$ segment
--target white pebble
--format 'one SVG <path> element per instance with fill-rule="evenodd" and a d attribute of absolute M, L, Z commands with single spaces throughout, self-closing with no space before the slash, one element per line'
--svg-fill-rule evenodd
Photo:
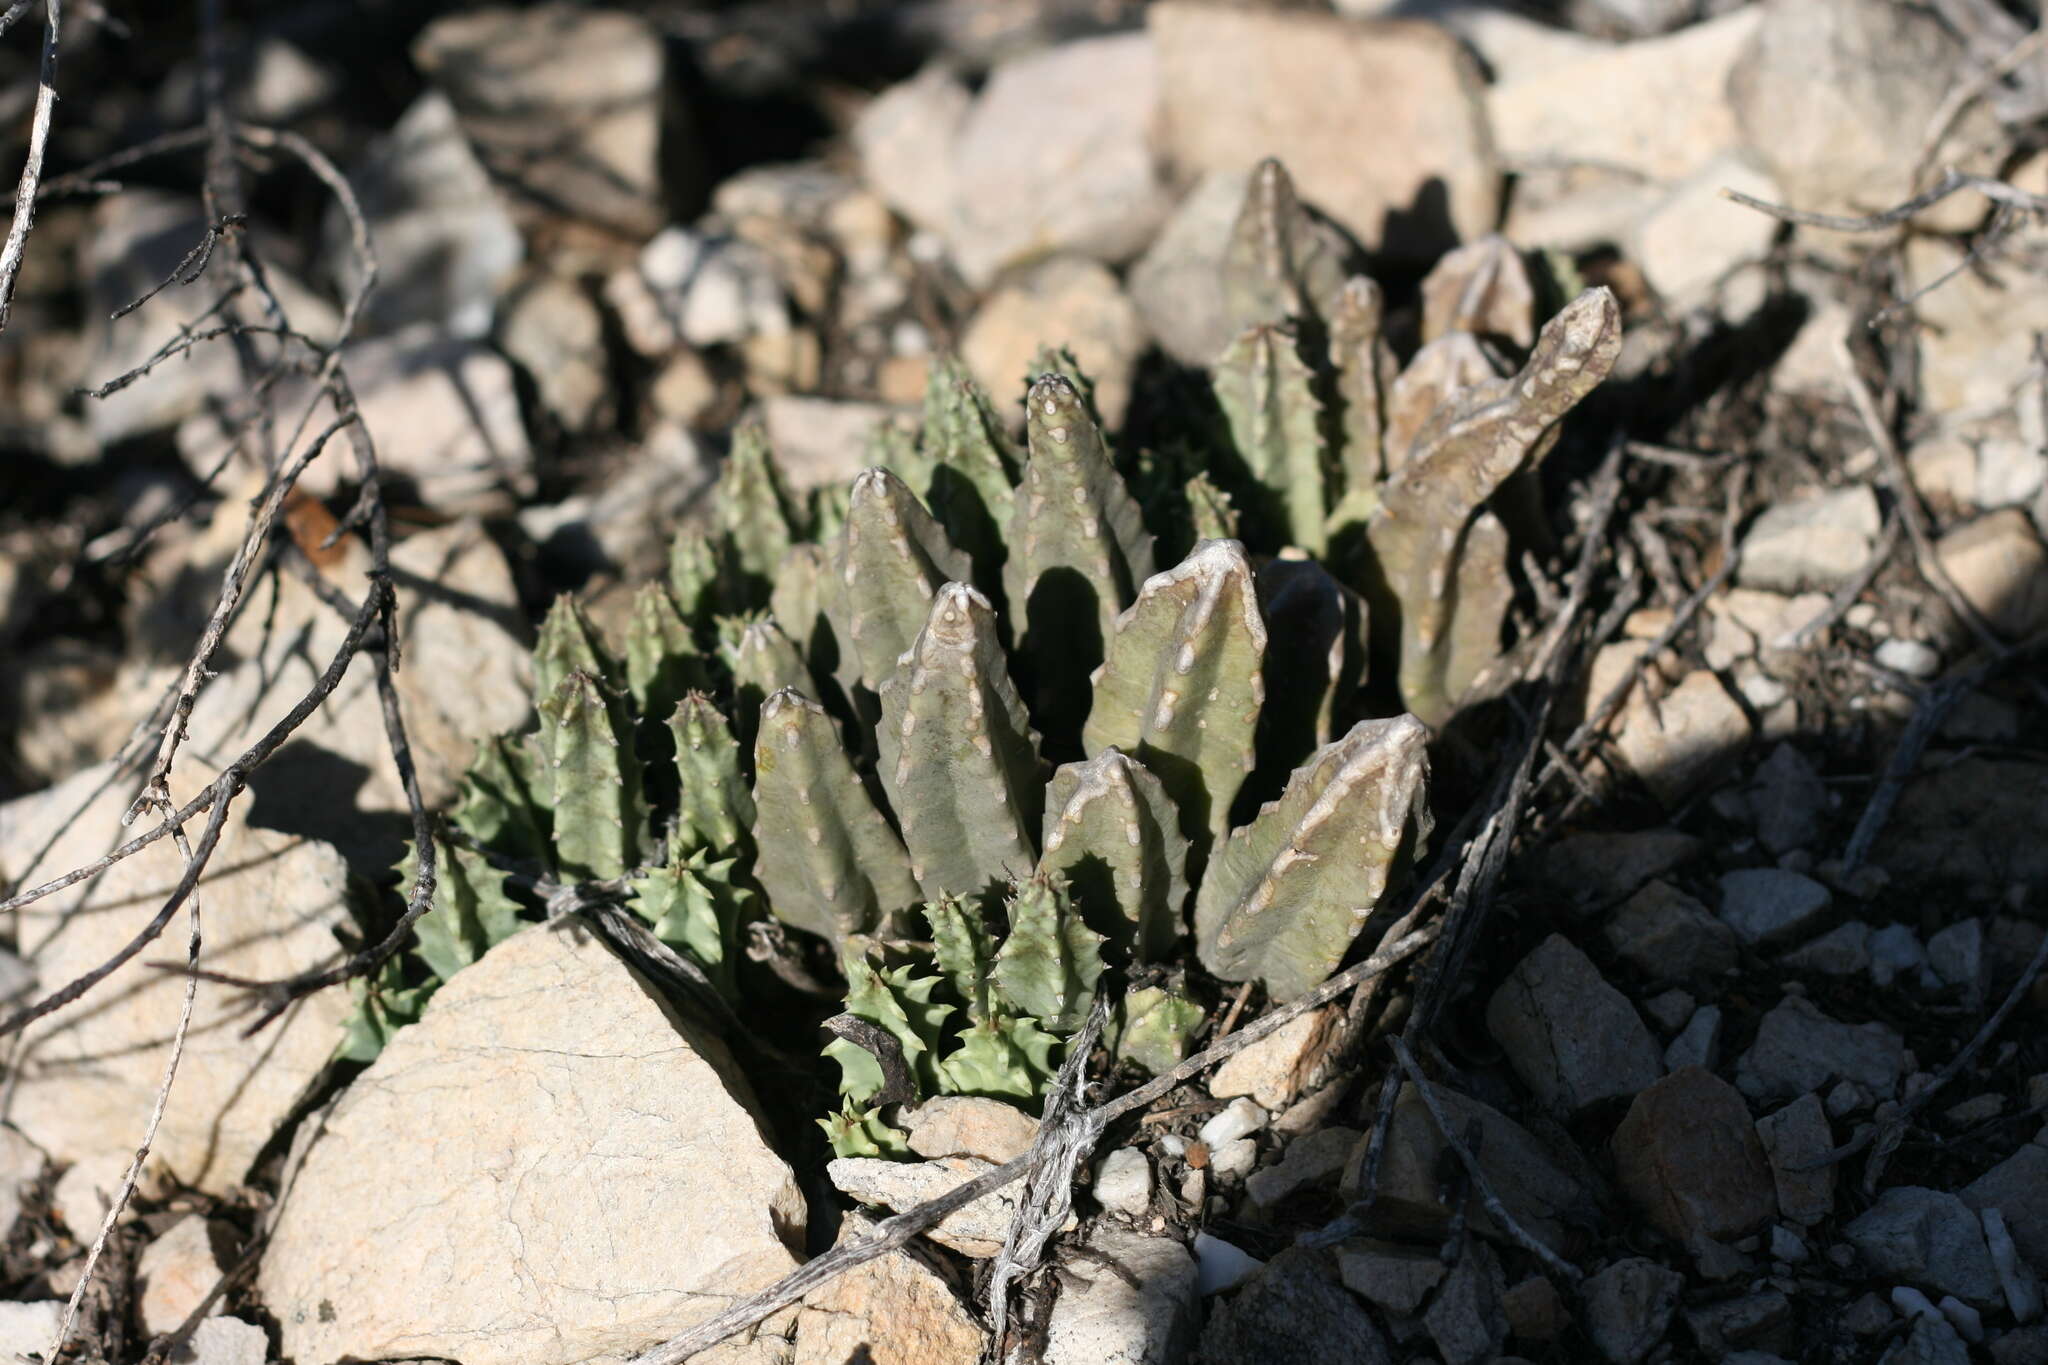
<path fill-rule="evenodd" d="M 1226 1144 L 1254 1133 L 1266 1125 L 1267 1116 L 1264 1110 L 1247 1098 L 1239 1097 L 1223 1110 L 1210 1118 L 1200 1129 L 1199 1138 L 1214 1151 Z"/>
<path fill-rule="evenodd" d="M 1879 666 L 1913 678 L 1931 678 L 1940 668 L 1940 657 L 1937 651 L 1923 642 L 1896 637 L 1877 646 L 1874 657 Z"/>
<path fill-rule="evenodd" d="M 1198 1232 L 1192 1245 L 1197 1263 L 1197 1287 L 1201 1295 L 1208 1296 L 1235 1288 L 1262 1267 L 1263 1263 L 1236 1246 L 1204 1232 Z"/>

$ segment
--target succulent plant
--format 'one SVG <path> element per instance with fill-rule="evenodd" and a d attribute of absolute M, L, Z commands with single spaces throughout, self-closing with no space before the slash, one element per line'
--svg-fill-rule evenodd
<path fill-rule="evenodd" d="M 540 910 L 532 885 L 584 883 L 615 894 L 729 994 L 742 922 L 759 913 L 829 943 L 848 981 L 838 1040 L 843 1108 L 823 1124 L 840 1152 L 898 1152 L 886 1104 L 944 1092 L 1036 1102 L 1100 982 L 1125 980 L 1106 1038 L 1118 1056 L 1155 1071 L 1179 1061 L 1204 1018 L 1184 948 L 1192 912 L 1194 963 L 1223 982 L 1262 982 L 1275 1000 L 1304 994 L 1341 965 L 1400 868 L 1429 837 L 1426 740 L 1502 653 L 1512 481 L 1545 453 L 1563 416 L 1613 365 L 1619 329 L 1606 291 L 1584 293 L 1536 333 L 1527 270 L 1502 243 L 1475 244 L 1424 282 L 1423 351 L 1397 368 L 1377 286 L 1341 270 L 1341 254 L 1270 163 L 1255 176 L 1226 260 L 1225 305 L 1243 328 L 1213 374 L 1222 434 L 1193 422 L 1168 452 L 1113 449 L 1068 357 L 1049 354 L 1025 396 L 1022 446 L 955 361 L 935 364 L 921 421 L 878 428 L 866 468 L 844 489 L 791 498 L 758 427 L 736 432 L 709 531 L 678 535 L 665 582 L 641 589 L 615 653 L 566 600 L 551 610 L 535 648 L 536 726 L 482 745 L 443 852 L 444 880 L 409 966 L 366 992 L 364 1049 L 447 975 Z M 1393 661 L 1405 715 L 1372 718 L 1365 701 L 1369 660 Z M 1534 338 L 1527 361 L 1512 373 L 1493 346 Z"/>
<path fill-rule="evenodd" d="M 1344 276 L 1278 163 L 1267 160 L 1255 171 L 1224 260 L 1226 312 L 1243 331 L 1216 362 L 1213 381 L 1233 452 L 1224 486 L 1267 535 L 1318 555 L 1333 554 L 1370 604 L 1375 657 L 1396 663 L 1401 704 L 1431 726 L 1447 721 L 1502 652 L 1502 631 L 1512 594 L 1505 499 L 1553 445 L 1561 419 L 1608 375 L 1620 354 L 1619 307 L 1607 289 L 1585 290 L 1535 333 L 1535 285 L 1521 256 L 1496 236 L 1447 255 L 1423 283 L 1422 349 L 1400 370 L 1385 336 L 1385 308 L 1379 288 L 1367 276 Z M 1529 347 L 1518 369 L 1492 343 Z"/>

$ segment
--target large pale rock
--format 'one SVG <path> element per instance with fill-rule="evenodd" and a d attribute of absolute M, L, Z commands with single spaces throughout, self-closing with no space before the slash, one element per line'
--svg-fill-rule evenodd
<path fill-rule="evenodd" d="M 663 37 L 650 21 L 631 13 L 552 3 L 522 9 L 485 8 L 447 16 L 429 25 L 412 44 L 413 61 L 451 101 L 473 146 L 516 217 L 528 220 L 565 215 L 594 223 L 642 241 L 668 221 L 671 204 L 687 210 L 700 204 L 704 190 L 701 156 L 683 104 L 668 88 L 668 62 Z"/>
<path fill-rule="evenodd" d="M 28 1027 L 7 1119 L 56 1159 L 77 1162 L 99 1188 L 111 1190 L 143 1136 L 181 1010 L 183 980 L 133 962 L 76 1003 Z M 240 1037 L 249 1016 L 241 992 L 202 982 L 180 1067 L 146 1171 L 216 1193 L 239 1181 L 333 1055 L 349 1005 L 346 993 L 328 990 L 300 1002 L 253 1041 Z M 310 839 L 248 826 L 253 800 L 246 794 L 235 803 L 196 894 L 203 929 L 202 968 L 266 981 L 329 965 L 340 956 L 336 932 L 346 924 L 347 867 L 333 848 Z M 108 960 L 148 921 L 178 882 L 185 866 L 169 839 L 162 839 L 85 883 L 33 903 L 12 917 L 22 952 L 49 991 Z M 142 831 L 119 823 L 135 788 L 102 765 L 0 808 L 0 882 L 29 886 L 91 861 Z M 142 960 L 182 960 L 188 929 L 181 913 Z M 196 788 L 174 779 L 173 796 L 189 800 Z M 96 1228 L 98 1210 L 79 1216 Z"/>
<path fill-rule="evenodd" d="M 263 1365 L 270 1358 L 268 1333 L 256 1324 L 229 1317 L 209 1317 L 199 1324 L 188 1341 L 169 1356 L 169 1365 Z"/>
<path fill-rule="evenodd" d="M 2011 1238 L 2032 1265 L 2048 1264 L 2048 1146 L 2036 1141 L 2023 1146 L 1958 1192 L 1963 1201 L 1974 1209 L 1998 1208 L 2009 1230 Z"/>
<path fill-rule="evenodd" d="M 1735 155 L 1722 154 L 1686 180 L 1643 221 L 1636 235 L 1636 259 L 1649 283 L 1670 302 L 1679 306 L 1700 302 L 1719 279 L 1740 264 L 1764 255 L 1778 229 L 1778 220 L 1725 197 L 1723 189 L 1732 189 L 1771 203 L 1780 200 L 1775 183 Z"/>
<path fill-rule="evenodd" d="M 1512 10 L 1452 3 L 1430 5 L 1429 17 L 1463 39 L 1481 57 L 1494 84 L 1504 84 L 1591 56 L 1614 50 L 1617 44 L 1534 19 Z M 1368 8 L 1384 14 L 1415 8 L 1395 0 L 1338 0 L 1338 12 L 1368 18 Z"/>
<path fill-rule="evenodd" d="M 867 439 L 875 426 L 897 410 L 884 404 L 780 394 L 763 401 L 761 411 L 777 466 L 789 491 L 800 494 L 822 485 L 848 483 L 866 464 Z M 1012 405 L 999 393 L 995 399 L 998 413 L 1009 413 Z M 1021 407 L 1021 388 L 1012 401 Z"/>
<path fill-rule="evenodd" d="M 1877 1275 L 1922 1285 L 1938 1293 L 1950 1293 L 1981 1309 L 1998 1304 L 2002 1297 L 1979 1219 L 1965 1201 L 1952 1193 L 1917 1186 L 1896 1186 L 1885 1190 L 1874 1204 L 1842 1228 L 1844 1238 L 1858 1250 L 1869 1269 Z"/>
<path fill-rule="evenodd" d="M 1702 980 L 1724 973 L 1736 966 L 1739 955 L 1735 932 L 1708 913 L 1698 902 L 1667 882 L 1656 880 L 1642 888 L 1616 911 L 1603 932 L 1609 945 L 1617 955 L 1651 980 Z"/>
<path fill-rule="evenodd" d="M 1745 9 L 1664 37 L 1643 40 L 1510 76 L 1487 93 L 1486 101 L 1499 153 L 1510 162 L 1582 161 L 1617 167 L 1657 180 L 1681 180 L 1738 143 L 1738 128 L 1723 92 L 1730 71 L 1757 27 L 1757 11 Z"/>
<path fill-rule="evenodd" d="M 1408 1247 L 1359 1239 L 1340 1244 L 1335 1251 L 1340 1275 L 1347 1287 L 1364 1299 L 1400 1318 L 1416 1314 L 1429 1292 L 1442 1280 L 1446 1270 L 1436 1254 Z"/>
<path fill-rule="evenodd" d="M 790 1365 L 841 1365 L 856 1360 L 881 1365 L 949 1365 L 975 1359 L 984 1348 L 985 1332 L 944 1279 L 914 1255 L 898 1249 L 829 1280 L 806 1296 L 796 1320 L 796 1339 Z M 842 1222 L 838 1245 L 866 1238 L 874 1229 L 874 1221 L 856 1212 Z"/>
<path fill-rule="evenodd" d="M 863 109 L 849 134 L 866 182 L 893 209 L 918 227 L 943 235 L 950 226 L 953 204 L 952 147 L 974 98 L 964 85 L 941 64 L 931 63 L 912 79 L 890 88 Z"/>
<path fill-rule="evenodd" d="M 407 481 L 418 499 L 443 512 L 500 512 L 535 488 L 534 453 L 523 425 L 513 368 L 498 351 L 474 341 L 443 335 L 434 324 L 422 323 L 389 335 L 355 343 L 345 351 L 344 364 L 364 425 L 374 440 L 381 472 Z M 196 414 L 180 425 L 177 435 L 180 453 L 196 475 L 218 465 L 235 431 L 215 412 Z M 322 497 L 358 476 L 347 433 L 338 433 L 300 475 L 297 487 Z M 296 415 L 312 406 L 302 443 L 336 420 L 330 398 L 316 395 L 308 377 L 283 379 L 275 388 L 275 411 Z M 255 468 L 256 448 L 247 444 L 236 457 L 244 468 Z"/>
<path fill-rule="evenodd" d="M 953 147 L 950 173 L 953 201 L 948 235 L 956 262 L 968 281 L 984 285 L 1006 266 L 1057 252 L 1070 252 L 1117 264 L 1141 251 L 1172 207 L 1157 161 L 1153 133 L 1160 72 L 1149 36 L 1126 34 L 1063 44 L 998 65 L 966 117 Z"/>
<path fill-rule="evenodd" d="M 282 1354 L 308 1365 L 346 1357 L 440 1356 L 478 1365 L 625 1355 L 678 1332 L 792 1270 L 806 1210 L 789 1167 L 767 1146 L 744 1079 L 721 1043 L 682 1017 L 599 940 L 573 927 L 537 926 L 505 941 L 438 991 L 419 1023 L 401 1031 L 321 1119 L 306 1145 L 303 1163 L 284 1193 L 260 1274 L 260 1290 L 281 1331 Z"/>
<path fill-rule="evenodd" d="M 413 103 L 389 132 L 372 142 L 363 163 L 353 169 L 350 179 L 370 229 L 378 267 L 378 286 L 366 300 L 363 317 L 371 331 L 382 332 L 421 322 L 435 323 L 458 336 L 477 337 L 489 332 L 496 293 L 525 255 L 524 242 L 474 153 L 446 96 L 430 89 Z M 328 257 L 343 293 L 357 286 L 360 268 L 351 248 L 349 223 L 337 205 L 323 224 Z"/>
<path fill-rule="evenodd" d="M 1448 1365 L 1476 1365 L 1499 1360 L 1508 1335 L 1508 1322 L 1501 1302 L 1506 1286 L 1499 1261 L 1485 1241 L 1473 1240 L 1463 1246 L 1451 1273 L 1424 1315 L 1424 1325 Z"/>
<path fill-rule="evenodd" d="M 1646 1258 L 1636 1257 L 1615 1262 L 1587 1279 L 1583 1295 L 1588 1334 L 1601 1355 L 1615 1365 L 1637 1365 L 1663 1337 L 1685 1285 L 1684 1276 Z"/>
<path fill-rule="evenodd" d="M 40 1360 L 54 1339 L 65 1310 L 65 1304 L 54 1299 L 35 1302 L 0 1302 L 0 1359 L 10 1362 Z"/>
<path fill-rule="evenodd" d="M 1927 186 L 1911 182 L 1919 150 L 1938 109 L 1968 69 L 1964 43 L 1928 8 L 1893 4 L 1886 0 L 1767 0 L 1750 42 L 1728 76 L 1727 95 L 1749 148 L 1794 204 L 1811 211 L 1855 215 L 1888 208 Z M 1980 100 L 1964 107 L 1934 164 L 1957 160 L 1958 149 L 2005 146 L 1989 107 Z M 1950 230 L 1970 225 L 1955 212 L 1981 217 L 1982 208 L 1954 195 L 1932 220 Z M 1991 169 L 1982 152 L 1961 158 L 1965 169 Z"/>
<path fill-rule="evenodd" d="M 1833 1212 L 1836 1164 L 1823 1160 L 1834 1144 L 1829 1121 L 1819 1094 L 1810 1092 L 1756 1121 L 1756 1130 L 1770 1163 L 1780 1212 L 1788 1219 L 1805 1226 L 1813 1226 Z"/>
<path fill-rule="evenodd" d="M 1433 25 L 1402 20 L 1360 24 L 1306 12 L 1229 7 L 1174 0 L 1148 9 L 1148 27 L 1158 47 L 1165 144 L 1170 158 L 1182 172 L 1246 171 L 1264 156 L 1276 156 L 1288 167 L 1303 198 L 1329 214 L 1368 248 L 1401 260 L 1427 262 L 1458 241 L 1476 239 L 1495 227 L 1501 203 L 1500 179 L 1475 64 L 1455 38 Z"/>
<path fill-rule="evenodd" d="M 24 1195 L 42 1179 L 48 1167 L 48 1157 L 42 1150 L 12 1127 L 0 1126 L 0 1238 L 11 1234 L 23 1211 Z"/>
<path fill-rule="evenodd" d="M 1778 945 L 1808 937 L 1822 924 L 1832 904 L 1832 895 L 1825 885 L 1783 867 L 1741 868 L 1723 874 L 1720 880 L 1722 895 L 1719 916 L 1748 946 Z"/>
<path fill-rule="evenodd" d="M 1173 1238 L 1149 1236 L 1104 1222 L 1087 1237 L 1084 1255 L 1067 1258 L 1060 1271 L 1061 1289 L 1046 1327 L 1045 1365 L 1168 1365 L 1185 1359 L 1198 1321 L 1195 1263 L 1184 1246 Z"/>
<path fill-rule="evenodd" d="M 1063 256 L 1033 266 L 989 295 L 962 337 L 960 355 L 984 390 L 1001 398 L 1023 392 L 1032 361 L 1041 346 L 1067 347 L 1094 384 L 1097 407 L 1107 427 L 1119 428 L 1129 402 L 1133 376 L 1148 337 L 1137 310 L 1107 268 L 1091 260 Z"/>
<path fill-rule="evenodd" d="M 530 713 L 530 682 L 523 618 L 504 558 L 479 524 L 467 520 L 409 537 L 393 547 L 402 665 L 395 678 L 424 799 L 430 807 L 451 801 L 478 739 L 522 724 Z M 256 824 L 320 833 L 356 856 L 396 859 L 391 813 L 407 808 L 386 740 L 370 659 L 359 657 L 327 700 L 270 763 L 252 773 Z M 346 623 L 295 576 L 273 575 L 260 581 L 226 643 L 243 661 L 214 681 L 193 711 L 186 764 L 225 764 L 287 712 L 310 688 L 346 635 Z M 327 572 L 330 582 L 356 602 L 363 596 L 368 555 L 355 547 Z"/>
<path fill-rule="evenodd" d="M 1185 196 L 1142 257 L 1134 263 L 1127 277 L 1128 291 L 1146 326 L 1170 355 L 1188 366 L 1203 366 L 1213 362 L 1230 340 L 1222 292 L 1221 263 L 1250 178 L 1247 170 L 1212 170 Z"/>
<path fill-rule="evenodd" d="M 198 201 L 152 191 L 131 191 L 106 198 L 93 209 L 91 227 L 82 235 L 79 268 L 87 293 L 84 384 L 101 385 L 145 363 L 185 332 L 220 326 L 220 318 L 207 318 L 226 277 L 219 260 L 195 282 L 160 288 L 204 237 L 207 219 Z M 223 337 L 199 342 L 146 376 L 84 406 L 91 435 L 102 444 L 174 426 L 215 399 L 243 400 L 248 389 L 231 340 Z M 320 342 L 332 342 L 339 320 L 334 308 L 299 282 L 290 271 L 272 263 L 265 276 L 294 328 Z M 270 337 L 252 336 L 248 340 L 260 368 L 275 363 L 279 347 Z M 154 289 L 148 302 L 121 317 L 114 315 Z"/>

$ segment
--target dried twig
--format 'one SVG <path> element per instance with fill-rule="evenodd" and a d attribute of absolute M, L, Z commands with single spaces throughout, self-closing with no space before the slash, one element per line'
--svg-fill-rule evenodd
<path fill-rule="evenodd" d="M 26 159 L 17 188 L 13 218 L 4 243 L 0 243 L 0 332 L 6 328 L 33 221 L 39 182 L 48 142 L 56 94 L 55 90 L 61 18 L 61 0 L 45 0 L 46 25 L 37 90 Z M 15 4 L 0 21 L 0 32 L 26 10 L 26 4 Z"/>
<path fill-rule="evenodd" d="M 1845 232 L 1876 232 L 1905 223 L 1920 212 L 1962 190 L 1973 190 L 1995 203 L 2009 205 L 2038 215 L 2048 213 L 2048 197 L 2030 194 L 2000 180 L 1950 169 L 1938 185 L 1884 211 L 1866 215 L 1838 215 L 1813 212 L 1776 204 L 1725 188 L 1721 192 L 1724 197 L 1786 222 Z"/>
<path fill-rule="evenodd" d="M 1888 1162 L 1907 1130 L 1913 1117 L 1979 1054 L 2015 1010 L 2048 965 L 2048 935 L 2044 937 L 2019 977 L 1997 1008 L 1956 1055 L 1926 1085 L 1898 1105 L 1897 1110 L 1879 1122 L 1869 1125 L 1847 1143 L 1796 1169 L 1815 1170 L 1841 1162 L 1876 1144 L 1864 1176 L 1864 1193 L 1873 1194 Z"/>
<path fill-rule="evenodd" d="M 1615 683 L 1562 745 L 1566 761 L 1578 756 L 1601 733 L 1616 714 L 1643 672 L 1677 640 L 1709 598 L 1732 577 L 1737 563 L 1736 540 L 1741 493 L 1747 482 L 1747 471 L 1739 468 L 1729 493 L 1722 524 L 1720 566 L 1674 612 L 1670 623 L 1657 639 L 1640 652 L 1622 678 Z M 1532 794 L 1539 794 L 1566 764 L 1553 758 L 1536 777 Z"/>
<path fill-rule="evenodd" d="M 1451 1124 L 1404 1041 L 1398 1037 L 1390 1040 L 1397 1060 L 1409 1083 L 1415 1086 L 1444 1142 L 1459 1159 L 1483 1205 L 1499 1227 L 1540 1262 L 1550 1274 L 1576 1287 L 1583 1279 L 1582 1272 L 1524 1229 L 1503 1204 L 1475 1154 Z"/>
<path fill-rule="evenodd" d="M 1960 80 L 1949 92 L 1931 119 L 1908 183 L 1920 183 L 1931 169 L 1941 146 L 1963 113 L 2004 79 L 2040 53 L 2048 41 L 2048 27 L 2037 27 L 2033 32 L 2007 47 L 1995 60 Z"/>
<path fill-rule="evenodd" d="M 1854 874 L 1868 856 L 1924 750 L 1953 706 L 2010 662 L 2028 657 L 2048 645 L 2048 633 L 2036 636 L 2005 653 L 1983 661 L 1945 679 L 1923 692 L 1913 715 L 1895 745 L 1879 783 L 1873 791 L 1842 855 L 1843 875 Z"/>
<path fill-rule="evenodd" d="M 1109 1017 L 1111 995 L 1100 984 L 1083 1027 L 1070 1043 L 1071 1053 L 1047 1095 L 1043 1116 L 1027 1157 L 1032 1164 L 1004 1245 L 993 1261 L 987 1292 L 992 1326 L 989 1359 L 1001 1360 L 1009 1315 L 1009 1297 L 1012 1284 L 1037 1272 L 1046 1246 L 1062 1226 L 1072 1209 L 1075 1174 L 1092 1153 L 1107 1122 L 1101 1109 L 1088 1110 L 1082 1103 L 1086 1086 L 1086 1062 Z"/>
<path fill-rule="evenodd" d="M 68 1301 L 55 1338 L 44 1360 L 60 1360 L 86 1291 L 93 1281 L 94 1271 L 116 1225 L 136 1187 L 162 1121 L 182 1056 L 193 1016 L 198 982 L 195 976 L 187 980 L 180 1011 L 163 1075 L 141 1140 L 97 1232 L 78 1281 Z M 189 935 L 187 949 L 187 963 L 196 968 L 201 946 L 201 908 L 198 896 L 188 900 Z M 194 865 L 194 853 L 181 828 L 172 834 L 190 870 Z"/>
<path fill-rule="evenodd" d="M 1793 650 L 1803 649 L 1815 638 L 1833 626 L 1861 596 L 1896 551 L 1901 527 L 1900 510 L 1895 507 L 1887 515 L 1876 547 L 1862 565 L 1835 590 L 1825 610 L 1791 633 L 1782 642 L 1784 647 Z"/>
<path fill-rule="evenodd" d="M 1029 1153 L 987 1172 L 943 1195 L 878 1223 L 869 1237 L 827 1252 L 775 1284 L 735 1304 L 696 1327 L 633 1358 L 632 1365 L 675 1365 L 754 1325 L 837 1276 L 899 1248 L 955 1210 L 1024 1176 L 1034 1163 Z M 1286 1006 L 1270 1010 L 1258 1020 L 1144 1084 L 1085 1113 L 1099 1130 L 1123 1115 L 1146 1106 L 1190 1079 L 1283 1027 L 1287 1022 L 1409 959 L 1435 938 L 1435 926 L 1423 926 L 1401 936 Z"/>
<path fill-rule="evenodd" d="M 1835 355 L 1851 400 L 1885 469 L 1897 511 L 1903 521 L 1914 552 L 1915 565 L 1922 576 L 1990 654 L 2001 657 L 2009 649 L 1976 607 L 1965 598 L 1940 562 L 1933 543 L 1927 515 L 1909 471 L 1886 424 L 1881 420 L 1874 398 L 1857 369 L 1844 338 L 1836 338 Z"/>

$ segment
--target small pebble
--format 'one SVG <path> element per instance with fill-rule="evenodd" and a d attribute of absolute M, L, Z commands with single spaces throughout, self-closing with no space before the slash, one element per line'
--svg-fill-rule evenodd
<path fill-rule="evenodd" d="M 1871 1336 L 1887 1330 L 1893 1322 L 1894 1314 L 1883 1299 L 1875 1293 L 1866 1293 L 1842 1312 L 1840 1320 L 1843 1326 L 1856 1336 Z M 1829 1248 L 1830 1259 L 1845 1267 L 1848 1258 L 1837 1258 L 1834 1253 L 1850 1251 L 1847 1247 L 1839 1245 Z"/>
<path fill-rule="evenodd" d="M 2039 1283 L 2029 1267 L 2023 1264 L 2000 1209 L 1993 1207 L 1980 1210 L 1979 1217 L 2001 1290 L 2015 1321 L 2024 1324 L 2039 1316 L 2043 1307 Z"/>
<path fill-rule="evenodd" d="M 1236 1246 L 1204 1232 L 1197 1232 L 1193 1242 L 1193 1250 L 1196 1258 L 1198 1291 L 1203 1297 L 1224 1292 L 1237 1286 L 1262 1267 L 1263 1263 Z"/>
<path fill-rule="evenodd" d="M 1937 651 L 1923 642 L 1895 637 L 1877 646 L 1874 657 L 1879 666 L 1912 678 L 1921 679 L 1932 677 L 1940 669 L 1940 657 Z"/>
<path fill-rule="evenodd" d="M 1976 1310 L 1952 1295 L 1944 1295 L 1937 1305 L 1940 1311 L 1956 1329 L 1966 1342 L 1977 1344 L 1984 1340 L 1984 1331 L 1981 1316 Z"/>
<path fill-rule="evenodd" d="M 1267 1118 L 1266 1112 L 1249 1099 L 1240 1097 L 1204 1123 L 1199 1132 L 1200 1139 L 1213 1150 L 1257 1131 L 1265 1126 Z"/>
<path fill-rule="evenodd" d="M 1890 1298 L 1894 1307 L 1900 1314 L 1909 1318 L 1923 1316 L 1938 1318 L 1944 1317 L 1941 1311 L 1921 1290 L 1908 1286 L 1896 1286 L 1890 1292 Z"/>
<path fill-rule="evenodd" d="M 1643 1004 L 1654 1021 L 1666 1032 L 1675 1032 L 1689 1021 L 1696 1009 L 1695 997 L 1684 989 L 1672 988 L 1652 997 Z"/>
<path fill-rule="evenodd" d="M 1143 1152 L 1135 1148 L 1120 1148 L 1102 1159 L 1092 1188 L 1097 1201 L 1106 1209 L 1132 1216 L 1143 1213 L 1150 1204 L 1152 1191 L 1152 1174 L 1150 1164 Z"/>
<path fill-rule="evenodd" d="M 1774 1259 L 1794 1264 L 1802 1263 L 1810 1256 L 1810 1252 L 1802 1238 L 1795 1231 L 1783 1224 L 1773 1226 L 1771 1233 L 1771 1253 Z"/>
<path fill-rule="evenodd" d="M 1925 951 L 1913 929 L 1900 923 L 1877 928 L 1867 941 L 1871 960 L 1870 972 L 1873 980 L 1878 987 L 1889 987 L 1901 974 L 1916 974 L 1928 964 Z"/>
<path fill-rule="evenodd" d="M 1840 1119 L 1865 1107 L 1869 1100 L 1860 1087 L 1851 1081 L 1843 1080 L 1830 1089 L 1824 1100 L 1825 1109 L 1831 1118 Z"/>
<path fill-rule="evenodd" d="M 1210 1156 L 1210 1168 L 1219 1180 L 1237 1180 L 1248 1174 L 1257 1163 L 1257 1145 L 1250 1137 L 1244 1137 L 1227 1142 L 1213 1149 Z"/>

